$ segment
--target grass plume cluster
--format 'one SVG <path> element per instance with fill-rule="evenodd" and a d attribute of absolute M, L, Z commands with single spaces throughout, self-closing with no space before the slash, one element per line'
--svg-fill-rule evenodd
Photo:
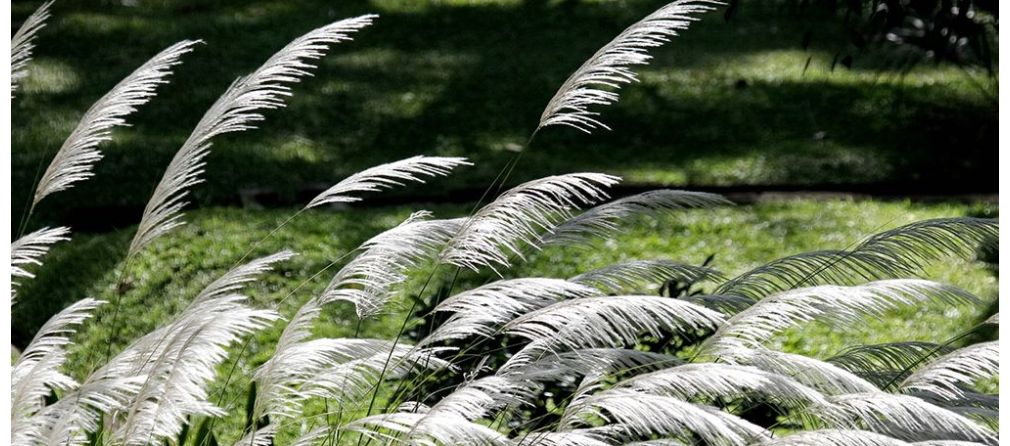
<path fill-rule="evenodd" d="M 426 211 L 413 212 L 399 224 L 370 238 L 347 256 L 314 274 L 332 277 L 322 292 L 302 300 L 297 287 L 277 302 L 260 302 L 248 296 L 248 287 L 298 255 L 288 249 L 250 260 L 255 244 L 226 272 L 192 297 L 164 323 L 131 339 L 126 347 L 87 352 L 93 368 L 79 378 L 64 371 L 75 331 L 83 324 L 108 324 L 118 337 L 120 301 L 134 273 L 129 264 L 180 226 L 185 199 L 200 181 L 214 136 L 252 129 L 264 110 L 278 108 L 330 47 L 371 25 L 378 16 L 364 15 L 317 28 L 284 47 L 250 75 L 237 79 L 206 113 L 167 168 L 142 216 L 119 273 L 116 300 L 84 299 L 62 310 L 39 329 L 12 367 L 12 443 L 19 445 L 219 445 L 220 421 L 240 409 L 212 390 L 220 381 L 246 380 L 244 423 L 235 445 L 314 444 L 522 445 L 998 444 L 998 397 L 991 383 L 998 378 L 998 341 L 950 348 L 979 327 L 956 334 L 945 344 L 899 343 L 860 346 L 828 360 L 781 351 L 771 342 L 777 335 L 821 322 L 842 331 L 901 308 L 984 306 L 986 300 L 956 287 L 914 277 L 930 264 L 973 254 L 996 243 L 998 222 L 987 218 L 945 218 L 913 223 L 881 233 L 850 249 L 809 253 L 776 260 L 732 278 L 712 268 L 644 258 L 577 273 L 568 279 L 509 276 L 510 271 L 540 249 L 572 247 L 614 235 L 633 219 L 696 207 L 728 206 L 728 201 L 715 195 L 663 189 L 611 201 L 610 190 L 621 178 L 600 172 L 561 173 L 504 189 L 523 152 L 506 164 L 473 211 L 464 217 L 441 219 Z M 636 80 L 632 67 L 649 61 L 648 49 L 668 41 L 716 2 L 677 0 L 629 27 L 575 72 L 549 103 L 526 148 L 549 126 L 566 126 L 585 131 L 606 127 L 596 108 L 617 101 L 616 87 Z M 193 43 L 179 43 L 116 87 L 85 117 L 52 164 L 39 199 L 87 179 L 109 129 L 153 96 L 153 88 Z M 424 156 L 384 164 L 341 180 L 277 227 L 326 204 L 364 200 L 370 194 L 449 174 L 470 164 L 464 158 Z M 323 313 L 335 305 L 353 305 L 359 322 L 382 316 L 403 293 L 436 300 L 426 334 L 407 342 L 420 302 L 414 298 L 394 339 L 321 336 L 314 329 Z M 51 245 L 68 237 L 66 227 L 30 232 L 12 245 L 14 273 L 22 281 L 31 279 Z M 708 295 L 669 285 L 670 297 L 648 294 L 647 286 L 656 283 L 712 283 L 717 291 Z M 266 357 L 249 377 L 233 373 L 254 347 Z M 251 346 L 253 335 L 275 326 L 284 327 L 273 344 Z M 487 284 L 455 290 L 458 277 L 486 273 Z M 430 383 L 448 375 L 462 378 L 450 388 L 432 390 Z M 453 278 L 445 289 L 434 290 L 434 278 L 447 271 Z M 111 317 L 91 318 L 102 305 L 112 306 Z M 324 404 L 321 415 L 305 415 L 307 406 Z M 406 287 L 416 274 L 427 278 L 415 289 Z M 980 325 L 999 324 L 997 315 Z M 21 226 L 30 227 L 30 210 Z"/>

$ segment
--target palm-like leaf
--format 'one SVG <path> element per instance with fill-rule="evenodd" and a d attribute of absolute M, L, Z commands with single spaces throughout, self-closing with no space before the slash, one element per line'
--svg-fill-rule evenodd
<path fill-rule="evenodd" d="M 637 81 L 637 76 L 631 68 L 636 65 L 646 65 L 651 58 L 648 50 L 662 45 L 695 20 L 694 15 L 711 10 L 717 2 L 691 0 L 677 0 L 659 9 L 628 28 L 599 50 L 568 78 L 548 103 L 540 119 L 538 129 L 553 125 L 567 125 L 588 133 L 597 128 L 610 128 L 595 118 L 599 113 L 591 111 L 589 107 L 610 105 L 619 99 L 618 93 L 606 89 L 618 89 L 620 85 Z"/>
<path fill-rule="evenodd" d="M 137 232 L 130 245 L 129 254 L 135 254 L 155 239 L 183 223 L 181 213 L 189 187 L 202 182 L 204 159 L 209 153 L 213 138 L 222 134 L 253 129 L 253 123 L 265 119 L 258 111 L 284 107 L 284 98 L 291 95 L 290 85 L 309 75 L 313 66 L 308 61 L 321 58 L 331 44 L 350 40 L 350 35 L 371 24 L 376 15 L 367 15 L 336 22 L 316 29 L 296 39 L 276 53 L 254 72 L 236 80 L 205 114 L 170 163 L 146 207 Z"/>
<path fill-rule="evenodd" d="M 343 180 L 315 197 L 305 208 L 310 208 L 329 203 L 348 203 L 360 201 L 361 198 L 351 195 L 364 192 L 374 192 L 399 186 L 403 186 L 406 182 L 424 182 L 423 177 L 435 177 L 448 175 L 454 167 L 472 165 L 465 158 L 451 157 L 416 156 L 402 160 L 373 167 L 357 173 Z"/>
<path fill-rule="evenodd" d="M 65 141 L 42 176 L 34 194 L 33 205 L 37 203 L 50 194 L 71 188 L 74 183 L 93 177 L 92 166 L 103 157 L 97 146 L 103 142 L 111 139 L 111 132 L 114 127 L 127 125 L 125 118 L 156 95 L 155 91 L 159 85 L 167 83 L 166 78 L 172 74 L 171 68 L 180 63 L 180 57 L 191 51 L 197 42 L 186 40 L 173 45 L 156 55 L 124 79 L 98 101 L 85 113 L 72 133 Z"/>

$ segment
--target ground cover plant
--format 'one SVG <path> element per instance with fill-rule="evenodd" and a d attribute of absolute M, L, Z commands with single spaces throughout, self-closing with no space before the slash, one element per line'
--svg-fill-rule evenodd
<path fill-rule="evenodd" d="M 607 173 L 563 173 L 506 186 L 545 128 L 565 128 L 592 134 L 607 126 L 607 111 L 650 58 L 649 51 L 671 40 L 719 3 L 676 0 L 630 25 L 568 77 L 547 104 L 526 143 L 499 172 L 473 209 L 443 205 L 439 212 L 399 210 L 397 224 L 358 218 L 346 222 L 363 242 L 343 254 L 319 253 L 315 242 L 258 255 L 261 246 L 282 241 L 286 226 L 318 223 L 321 208 L 357 202 L 387 191 L 451 175 L 473 164 L 464 157 L 420 155 L 384 163 L 347 177 L 287 215 L 266 210 L 252 234 L 233 229 L 244 237 L 220 244 L 185 223 L 190 218 L 232 220 L 229 210 L 184 213 L 190 191 L 205 180 L 205 161 L 221 134 L 255 129 L 267 110 L 279 108 L 326 53 L 382 18 L 366 15 L 336 21 L 298 37 L 249 74 L 235 80 L 210 107 L 171 160 L 134 228 L 109 236 L 94 236 L 76 249 L 122 249 L 122 261 L 106 272 L 96 298 L 79 299 L 39 326 L 13 363 L 12 442 L 16 444 L 544 444 L 998 444 L 998 341 L 984 339 L 984 329 L 998 324 L 998 314 L 952 330 L 939 342 L 905 339 L 852 345 L 842 351 L 822 352 L 801 344 L 805 334 L 826 329 L 833 334 L 886 327 L 886 316 L 920 314 L 940 320 L 979 314 L 992 303 L 986 286 L 973 290 L 920 278 L 939 266 L 955 282 L 978 287 L 982 270 L 955 261 L 994 252 L 999 223 L 991 218 L 941 216 L 888 227 L 860 240 L 750 265 L 730 275 L 716 267 L 735 252 L 726 245 L 692 250 L 695 262 L 633 257 L 591 268 L 566 262 L 568 250 L 605 248 L 617 253 L 642 251 L 622 230 L 661 234 L 657 226 L 691 209 L 706 209 L 706 215 L 690 214 L 732 227 L 744 215 L 719 194 L 663 189 L 612 199 L 609 193 L 622 179 Z M 46 252 L 69 238 L 69 228 L 32 228 L 32 212 L 54 195 L 89 179 L 112 130 L 152 97 L 197 43 L 183 40 L 154 56 L 89 109 L 40 176 L 12 252 L 15 311 L 21 287 L 46 287 Z M 173 282 L 207 269 L 226 270 L 199 284 L 180 283 L 169 305 L 151 305 L 150 326 L 134 321 L 128 300 L 155 288 L 151 281 Z M 771 212 L 814 221 L 810 225 L 784 226 L 809 232 L 830 205 L 814 202 L 793 207 L 765 205 Z M 14 62 L 28 62 L 34 34 L 46 17 L 47 3 L 15 38 Z M 178 249 L 181 241 L 212 256 L 157 256 L 155 251 Z M 538 263 L 554 264 L 558 277 L 530 276 Z M 354 308 L 343 326 L 330 318 L 341 308 Z M 257 282 L 271 293 L 249 297 Z M 300 255 L 315 259 L 289 270 Z M 270 285 L 271 270 L 286 276 Z M 306 286 L 319 275 L 325 287 Z M 77 330 L 97 334 L 78 341 Z M 200 257 L 228 266 L 201 265 Z"/>
<path fill-rule="evenodd" d="M 660 6 L 655 0 L 598 1 L 487 0 L 422 2 L 300 0 L 141 1 L 133 7 L 107 2 L 68 0 L 54 4 L 55 13 L 37 39 L 40 46 L 13 110 L 12 157 L 15 192 L 11 211 L 19 221 L 37 175 L 92 103 L 170 42 L 199 38 L 207 42 L 186 56 L 186 67 L 160 88 L 159 97 L 131 116 L 131 127 L 106 144 L 94 178 L 58 195 L 32 213 L 39 225 L 99 226 L 86 217 L 95 208 L 106 216 L 98 231 L 131 226 L 149 198 L 153 184 L 205 110 L 236 77 L 246 74 L 290 40 L 323 23 L 372 11 L 384 18 L 367 31 L 368 38 L 344 43 L 340 51 L 319 61 L 315 77 L 301 85 L 283 113 L 272 113 L 255 134 L 220 137 L 207 161 L 216 166 L 242 165 L 242 169 L 215 169 L 214 179 L 191 191 L 201 205 L 231 206 L 241 202 L 239 190 L 263 191 L 274 204 L 301 206 L 330 183 L 367 167 L 419 154 L 468 157 L 475 164 L 422 190 L 426 196 L 442 199 L 461 189 L 475 191 L 467 200 L 476 200 L 515 147 L 522 146 L 556 87 L 590 54 L 630 24 Z M 851 69 L 830 66 L 840 46 L 847 44 L 841 16 L 814 13 L 792 16 L 788 1 L 743 2 L 730 22 L 719 13 L 705 15 L 673 45 L 657 49 L 654 62 L 640 70 L 640 82 L 608 111 L 607 123 L 615 131 L 591 134 L 547 129 L 536 137 L 539 150 L 528 151 L 512 176 L 516 183 L 567 171 L 602 171 L 623 177 L 624 183 L 672 187 L 763 185 L 783 187 L 891 187 L 909 193 L 993 192 L 996 184 L 996 82 L 983 71 L 926 63 L 907 73 L 893 70 L 887 47 L 858 53 Z M 39 1 L 17 1 L 12 6 L 18 24 L 37 8 Z M 802 47 L 803 34 L 813 29 L 810 45 Z M 193 111 L 188 120 L 179 118 L 180 110 Z"/>

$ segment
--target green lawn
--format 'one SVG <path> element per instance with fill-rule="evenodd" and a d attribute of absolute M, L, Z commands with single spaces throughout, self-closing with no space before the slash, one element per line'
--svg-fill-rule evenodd
<path fill-rule="evenodd" d="M 114 351 L 167 319 L 288 216 L 309 189 L 334 182 L 362 168 L 416 154 L 465 155 L 477 164 L 417 190 L 462 202 L 453 192 L 486 186 L 529 135 L 546 102 L 573 69 L 619 31 L 663 3 L 650 1 L 431 1 L 217 1 L 210 7 L 197 0 L 140 1 L 142 8 L 79 0 L 60 0 L 39 41 L 33 71 L 12 104 L 13 221 L 18 221 L 37 175 L 89 105 L 146 58 L 181 38 L 202 38 L 208 43 L 189 56 L 160 96 L 132 118 L 133 127 L 117 131 L 93 179 L 43 201 L 29 226 L 100 221 L 106 232 L 76 231 L 73 241 L 56 245 L 35 278 L 20 288 L 13 314 L 13 344 L 22 347 L 49 315 L 88 295 L 119 303 L 120 336 L 112 338 L 110 304 L 78 335 L 68 368 L 78 378 L 101 360 L 110 342 Z M 631 183 L 698 185 L 876 183 L 994 185 L 996 180 L 996 89 L 982 73 L 926 65 L 903 77 L 887 68 L 881 52 L 862 54 L 852 69 L 830 70 L 837 18 L 803 22 L 751 1 L 730 24 L 714 13 L 658 53 L 639 84 L 626 88 L 621 102 L 603 112 L 614 131 L 587 136 L 570 129 L 547 129 L 525 153 L 511 180 L 584 170 L 619 174 Z M 596 241 L 590 248 L 549 248 L 508 272 L 507 276 L 564 277 L 629 258 L 665 258 L 698 264 L 714 253 L 713 266 L 732 276 L 775 258 L 809 250 L 845 248 L 874 233 L 926 218 L 997 212 L 993 205 L 808 199 L 685 212 L 636 224 L 614 239 Z M 194 189 L 190 224 L 158 241 L 128 266 L 122 261 L 142 208 L 167 163 L 204 111 L 235 77 L 248 72 L 291 39 L 316 26 L 369 11 L 382 15 L 376 25 L 325 58 L 317 75 L 298 86 L 288 109 L 270 112 L 258 131 L 216 139 L 205 182 Z M 289 247 L 300 254 L 249 290 L 259 306 L 275 306 L 286 315 L 321 290 L 352 248 L 422 207 L 443 218 L 467 214 L 468 205 L 443 203 L 306 212 L 253 250 L 256 256 Z M 897 312 L 849 334 L 818 325 L 777 340 L 785 349 L 825 357 L 851 344 L 903 340 L 943 341 L 974 323 L 984 309 L 924 307 Z M 997 277 L 985 264 L 951 259 L 931 268 L 924 276 L 963 287 L 988 300 L 996 297 Z M 363 324 L 362 336 L 392 338 L 404 317 L 409 295 L 416 293 L 430 269 L 418 272 L 385 317 Z M 335 304 L 316 325 L 321 336 L 351 336 L 356 324 L 351 307 Z M 281 324 L 255 337 L 239 362 L 242 376 L 269 356 Z M 235 207 L 240 189 L 267 189 L 282 207 L 262 210 Z M 456 291 L 488 281 L 492 276 L 462 273 Z M 14 2 L 15 23 L 29 14 L 37 2 Z M 242 407 L 235 384 L 223 392 L 229 409 Z M 446 285 L 454 272 L 442 266 L 430 291 Z M 809 51 L 798 48 L 804 31 L 818 30 Z M 337 258 L 336 266 L 308 280 Z"/>
<path fill-rule="evenodd" d="M 183 307 L 204 286 L 233 265 L 252 247 L 296 209 L 254 211 L 226 208 L 197 210 L 189 214 L 190 224 L 156 243 L 128 267 L 129 289 L 119 298 L 116 290 L 132 228 L 101 235 L 82 234 L 54 248 L 35 279 L 24 284 L 13 312 L 13 344 L 22 346 L 49 315 L 81 297 L 92 296 L 120 304 L 120 337 L 112 339 L 112 305 L 107 305 L 76 337 L 69 368 L 78 378 L 102 359 L 111 341 L 114 352 L 127 341 L 153 329 Z M 542 276 L 563 278 L 623 260 L 661 258 L 698 264 L 714 253 L 713 266 L 731 277 L 777 257 L 819 249 L 846 248 L 874 233 L 923 219 L 964 215 L 994 215 L 994 205 L 932 204 L 837 200 L 802 200 L 688 211 L 638 223 L 616 238 L 595 241 L 590 247 L 556 247 L 531 255 L 528 261 L 505 273 L 506 277 Z M 253 250 L 254 257 L 289 248 L 300 254 L 254 285 L 249 292 L 259 307 L 278 307 L 283 315 L 292 315 L 298 305 L 320 292 L 352 249 L 371 236 L 395 225 L 417 208 L 392 207 L 341 212 L 319 211 L 304 213 Z M 850 345 L 905 340 L 944 341 L 974 324 L 986 308 L 933 306 L 901 310 L 849 333 L 814 324 L 773 341 L 787 350 L 826 358 Z M 228 439 L 237 434 L 242 422 L 242 396 L 249 372 L 269 357 L 282 324 L 258 334 L 241 357 L 234 351 L 231 361 L 241 358 L 238 376 L 223 393 L 218 381 L 215 390 L 231 414 L 220 429 Z M 994 271 L 982 263 L 951 259 L 932 266 L 923 277 L 959 286 L 987 300 L 996 299 L 998 281 Z M 391 339 L 397 333 L 412 295 L 416 294 L 431 267 L 417 271 L 384 317 L 363 323 L 361 336 Z M 318 334 L 333 337 L 353 336 L 356 322 L 351 305 L 334 304 L 316 325 Z M 419 205 L 442 217 L 465 215 L 469 209 L 458 205 Z M 466 289 L 494 278 L 489 274 L 462 273 L 454 289 Z M 427 294 L 444 286 L 451 278 L 452 268 L 441 267 Z M 322 403 L 308 407 L 309 413 L 324 413 Z M 220 371 L 223 377 L 232 365 L 229 361 Z M 701 284 L 701 290 L 712 291 L 713 284 Z M 322 271 L 334 260 L 339 260 L 330 270 Z"/>
<path fill-rule="evenodd" d="M 170 158 L 202 114 L 235 77 L 249 72 L 292 38 L 329 21 L 370 12 L 382 15 L 376 25 L 331 51 L 315 77 L 298 86 L 288 108 L 270 113 L 258 131 L 219 138 L 208 161 L 207 182 L 194 189 L 195 201 L 202 206 L 235 204 L 241 188 L 262 188 L 282 202 L 295 203 L 300 191 L 332 182 L 368 166 L 417 154 L 466 155 L 478 165 L 439 184 L 442 191 L 484 186 L 531 133 L 546 102 L 571 71 L 618 32 L 663 3 L 655 1 L 340 1 L 225 0 L 212 3 L 186 0 L 141 1 L 141 8 L 78 0 L 57 2 L 50 25 L 41 32 L 32 73 L 14 102 L 12 123 L 13 215 L 19 218 L 35 177 L 88 106 L 134 68 L 161 49 L 184 38 L 201 38 L 207 42 L 187 57 L 161 95 L 130 119 L 135 126 L 116 132 L 93 179 L 48 200 L 36 210 L 38 224 L 88 218 L 89 209 L 140 211 Z M 642 72 L 642 83 L 627 87 L 620 103 L 604 111 L 603 119 L 615 129 L 588 136 L 567 128 L 550 128 L 539 134 L 514 177 L 515 181 L 568 171 L 605 169 L 632 182 L 690 185 L 869 183 L 944 184 L 951 190 L 973 185 L 992 191 L 996 180 L 997 88 L 983 73 L 946 66 L 925 65 L 905 76 L 890 69 L 882 49 L 858 54 L 853 69 L 829 68 L 839 46 L 838 18 L 809 14 L 798 17 L 779 7 L 749 1 L 731 22 L 714 12 L 656 53 L 655 62 Z M 18 1 L 13 6 L 16 24 L 38 3 Z M 812 45 L 804 51 L 799 44 L 806 30 L 814 30 Z"/>

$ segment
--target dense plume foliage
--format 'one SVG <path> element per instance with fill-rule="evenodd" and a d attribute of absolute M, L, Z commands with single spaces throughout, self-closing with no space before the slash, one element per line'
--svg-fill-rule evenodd
<path fill-rule="evenodd" d="M 12 365 L 12 442 L 17 445 L 216 445 L 222 434 L 214 421 L 240 410 L 211 395 L 211 384 L 248 378 L 243 430 L 235 445 L 395 444 L 444 445 L 714 445 L 781 444 L 811 445 L 998 444 L 998 399 L 991 384 L 998 376 L 998 340 L 961 346 L 962 332 L 943 344 L 911 342 L 856 346 L 825 360 L 776 350 L 771 340 L 783 332 L 822 322 L 843 330 L 892 310 L 929 304 L 982 306 L 984 299 L 951 286 L 915 278 L 924 266 L 994 247 L 999 225 L 995 219 L 953 218 L 925 221 L 878 233 L 851 250 L 806 253 L 775 260 L 731 279 L 715 269 L 660 259 L 631 260 L 566 278 L 510 277 L 511 266 L 547 245 L 575 245 L 619 232 L 628 221 L 655 214 L 731 204 L 718 195 L 663 189 L 610 201 L 618 176 L 590 172 L 561 174 L 520 184 L 497 195 L 464 218 L 437 219 L 424 210 L 360 245 L 318 296 L 302 296 L 293 314 L 282 314 L 279 305 L 262 306 L 247 296 L 247 287 L 296 254 L 286 250 L 246 262 L 245 256 L 162 325 L 103 358 L 87 376 L 73 377 L 64 372 L 68 346 L 99 305 L 120 305 L 86 298 L 51 317 Z M 282 107 L 293 83 L 310 74 L 312 60 L 378 18 L 370 14 L 325 25 L 288 44 L 251 75 L 236 80 L 203 117 L 159 182 L 126 257 L 131 259 L 179 224 L 186 194 L 201 178 L 213 136 L 247 129 L 264 117 L 257 111 Z M 715 2 L 677 0 L 628 28 L 579 68 L 550 101 L 534 133 L 557 123 L 586 131 L 605 127 L 587 107 L 616 102 L 616 87 L 636 80 L 632 67 L 649 61 L 648 50 L 670 40 Z M 451 290 L 433 306 L 429 332 L 410 344 L 396 339 L 332 338 L 317 335 L 313 328 L 326 307 L 352 304 L 359 319 L 377 317 L 408 293 L 424 296 L 428 289 L 404 289 L 411 275 L 434 276 L 439 267 L 460 274 L 491 271 L 500 278 L 470 290 Z M 153 88 L 193 45 L 187 41 L 171 47 L 128 78 L 89 112 L 55 160 L 42 196 L 64 190 L 86 178 L 109 129 L 155 94 Z M 299 213 L 447 174 L 468 163 L 464 158 L 419 156 L 374 167 L 345 179 L 312 200 Z M 13 242 L 11 263 L 14 278 L 28 281 L 51 245 L 68 237 L 67 227 L 34 231 Z M 222 364 L 243 359 L 251 335 L 279 323 L 284 329 L 249 377 L 223 372 Z M 649 295 L 647 286 L 672 282 L 713 284 L 713 294 Z M 31 38 L 45 18 L 48 5 L 14 38 L 23 48 L 11 56 L 21 70 L 29 62 Z M 325 402 L 326 416 L 304 416 L 306 405 Z M 488 190 L 503 189 L 517 156 Z M 450 388 L 427 391 L 448 375 L 459 378 Z M 418 317 L 414 303 L 402 326 Z M 984 323 L 998 325 L 998 314 Z"/>

